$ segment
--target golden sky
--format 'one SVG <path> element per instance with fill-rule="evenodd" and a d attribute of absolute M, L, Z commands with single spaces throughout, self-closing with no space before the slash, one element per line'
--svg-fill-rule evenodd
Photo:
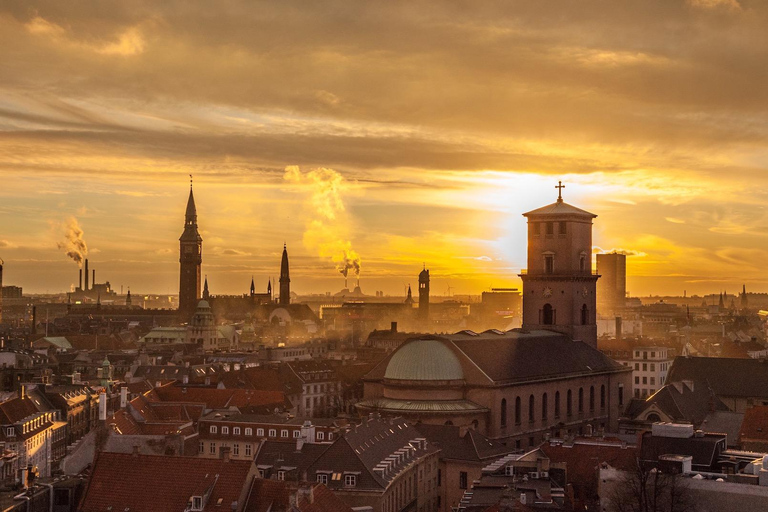
<path fill-rule="evenodd" d="M 214 293 L 246 293 L 252 274 L 259 289 L 278 272 L 283 241 L 289 245 L 294 291 L 340 290 L 339 253 L 359 254 L 363 291 L 401 294 L 425 263 L 433 271 L 433 294 L 476 293 L 492 287 L 520 285 L 516 275 L 525 264 L 524 212 L 555 200 L 557 180 L 564 180 L 566 201 L 597 214 L 594 231 L 595 250 L 628 250 L 628 288 L 632 295 L 736 292 L 744 282 L 751 291 L 767 291 L 768 181 L 768 4 L 759 1 L 713 0 L 498 2 L 426 2 L 84 1 L 3 1 L 0 18 L 0 257 L 5 260 L 5 283 L 21 285 L 29 292 L 64 291 L 77 280 L 77 267 L 59 246 L 73 217 L 82 229 L 98 279 L 139 292 L 176 293 L 178 285 L 178 238 L 182 230 L 189 174 L 193 174 L 204 249 L 204 268 Z"/>

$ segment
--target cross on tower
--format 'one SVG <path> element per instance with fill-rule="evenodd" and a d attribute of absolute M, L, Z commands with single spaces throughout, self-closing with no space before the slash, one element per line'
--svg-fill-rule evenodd
<path fill-rule="evenodd" d="M 564 184 L 563 186 L 561 181 L 558 181 L 558 185 L 554 187 L 558 189 L 558 202 L 562 202 L 562 189 L 566 187 L 565 186 Z"/>

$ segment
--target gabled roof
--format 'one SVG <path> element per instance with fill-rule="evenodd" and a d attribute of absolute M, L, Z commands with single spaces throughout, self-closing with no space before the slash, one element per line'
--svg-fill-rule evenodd
<path fill-rule="evenodd" d="M 558 201 L 551 204 L 528 212 L 523 214 L 523 216 L 535 216 L 550 215 L 554 216 L 575 215 L 592 218 L 596 218 L 597 215 L 578 208 L 562 201 Z"/>
<path fill-rule="evenodd" d="M 280 391 L 265 391 L 249 389 L 229 389 L 205 388 L 169 385 L 154 388 L 147 396 L 154 396 L 157 400 L 165 402 L 202 403 L 209 409 L 217 409 L 233 407 L 244 408 L 267 406 L 281 407 L 286 405 L 284 393 Z"/>
<path fill-rule="evenodd" d="M 246 485 L 250 485 L 252 462 L 247 461 L 147 455 L 100 452 L 96 458 L 80 510 L 82 512 L 102 512 L 108 510 L 137 512 L 184 511 L 191 496 L 203 496 L 210 489 L 210 496 L 204 511 L 229 510 L 232 503 L 240 500 L 240 495 Z"/>
<path fill-rule="evenodd" d="M 752 397 L 768 398 L 768 361 L 756 359 L 692 357 L 676 357 L 668 373 L 667 382 L 672 382 L 688 380 L 701 382 L 705 381 L 718 396 L 747 398 Z"/>
<path fill-rule="evenodd" d="M 729 411 L 728 407 L 718 398 L 706 382 L 674 382 L 665 385 L 655 393 L 644 400 L 633 399 L 627 409 L 626 415 L 633 419 L 638 418 L 653 405 L 669 417 L 673 422 L 689 422 L 698 427 L 711 411 Z"/>

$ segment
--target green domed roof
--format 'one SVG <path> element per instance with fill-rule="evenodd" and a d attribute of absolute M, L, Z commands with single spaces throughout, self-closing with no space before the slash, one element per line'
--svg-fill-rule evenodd
<path fill-rule="evenodd" d="M 395 353 L 388 363 L 384 377 L 388 379 L 401 380 L 426 380 L 430 381 L 437 380 L 443 381 L 448 380 L 463 380 L 464 376 L 460 362 L 456 355 L 443 343 L 437 340 L 416 340 L 402 345 Z"/>

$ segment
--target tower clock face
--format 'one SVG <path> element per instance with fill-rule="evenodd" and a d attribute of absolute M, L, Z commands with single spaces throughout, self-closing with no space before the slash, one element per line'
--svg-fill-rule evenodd
<path fill-rule="evenodd" d="M 543 296 L 546 297 L 551 297 L 552 295 L 552 288 L 548 286 L 546 286 L 543 290 Z"/>

